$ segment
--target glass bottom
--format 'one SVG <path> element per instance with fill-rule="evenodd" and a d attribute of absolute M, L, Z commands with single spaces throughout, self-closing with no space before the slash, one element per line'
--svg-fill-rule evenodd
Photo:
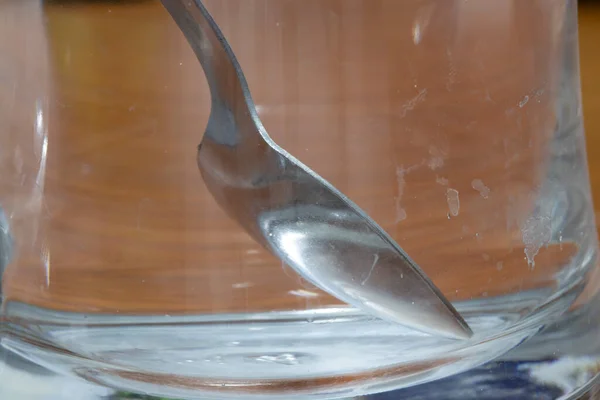
<path fill-rule="evenodd" d="M 487 400 L 572 400 L 600 400 L 600 355 L 572 355 L 542 360 L 522 360 L 518 353 L 531 351 L 530 343 L 524 343 L 505 356 L 503 360 L 491 362 L 477 368 L 434 382 L 409 388 L 361 397 L 361 400 Z M 128 391 L 118 391 L 91 384 L 71 376 L 55 374 L 14 354 L 0 349 L 0 372 L 3 378 L 0 388 L 0 397 L 4 399 L 51 400 L 69 400 L 75 398 L 79 400 L 178 400 L 178 398 L 154 397 L 150 395 Z M 207 400 L 211 397 L 196 397 L 194 399 Z M 345 399 L 359 400 L 358 396 Z M 289 398 L 281 395 L 280 399 Z M 590 337 L 582 337 L 583 341 Z"/>
<path fill-rule="evenodd" d="M 6 303 L 2 347 L 55 372 L 74 375 L 106 387 L 176 399 L 275 398 L 346 398 L 406 388 L 407 393 L 427 393 L 441 388 L 445 378 L 453 380 L 452 387 L 489 385 L 505 376 L 516 381 L 528 371 L 543 371 L 547 362 L 550 369 L 562 360 L 554 347 L 518 361 L 510 358 L 482 369 L 476 367 L 499 357 L 517 346 L 519 356 L 526 354 L 518 345 L 539 332 L 543 325 L 560 315 L 572 317 L 572 313 L 565 313 L 580 291 L 575 287 L 523 319 L 522 312 L 538 302 L 545 292 L 524 292 L 516 296 L 457 303 L 456 307 L 476 333 L 469 342 L 437 338 L 371 318 L 349 308 L 251 314 L 200 316 L 145 316 L 89 315 L 50 311 L 18 303 Z M 564 364 L 587 369 L 596 359 L 587 355 L 580 359 L 564 358 Z M 573 341 L 577 333 L 571 329 L 555 331 L 559 341 Z M 589 321 L 580 328 L 597 331 L 597 326 Z M 415 399 L 443 397 L 415 394 Z M 539 342 L 545 350 L 549 336 Z M 591 336 L 586 343 L 593 344 L 599 340 Z M 449 378 L 464 371 L 470 372 Z M 520 384 L 512 389 L 520 390 Z"/>

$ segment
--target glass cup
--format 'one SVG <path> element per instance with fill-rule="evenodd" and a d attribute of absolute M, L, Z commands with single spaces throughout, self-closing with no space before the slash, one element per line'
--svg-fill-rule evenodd
<path fill-rule="evenodd" d="M 211 100 L 202 68 L 176 24 L 158 1 L 0 0 L 0 266 L 2 270 L 1 344 L 5 350 L 51 370 L 115 389 L 178 398 L 349 397 L 389 391 L 399 398 L 469 398 L 517 398 L 532 388 L 526 385 L 490 389 L 493 382 L 534 381 L 543 386 L 546 367 L 563 379 L 543 398 L 578 395 L 599 371 L 597 241 L 587 168 L 580 101 L 575 0 L 204 0 L 241 64 L 260 117 L 272 139 L 359 205 L 412 257 L 475 332 L 468 341 L 442 338 L 379 319 L 348 305 L 307 280 L 253 240 L 241 226 L 229 217 L 206 188 L 196 163 L 196 152 L 209 116 Z"/>

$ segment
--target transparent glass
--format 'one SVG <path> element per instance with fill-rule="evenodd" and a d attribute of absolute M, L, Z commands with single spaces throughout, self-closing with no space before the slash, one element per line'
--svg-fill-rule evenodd
<path fill-rule="evenodd" d="M 412 257 L 475 331 L 469 340 L 445 339 L 377 319 L 340 301 L 304 279 L 253 240 L 215 201 L 199 173 L 195 155 L 212 106 L 203 70 L 176 24 L 158 1 L 0 0 L 0 261 L 2 269 L 1 344 L 5 350 L 54 371 L 115 389 L 179 398 L 281 397 L 335 398 L 401 389 L 399 396 L 417 388 L 427 398 L 440 398 L 438 385 L 425 385 L 496 360 L 571 360 L 562 373 L 569 383 L 560 395 L 574 394 L 592 379 L 599 364 L 597 240 L 588 177 L 580 102 L 575 0 L 204 0 L 241 64 L 260 118 L 273 139 L 359 205 Z M 497 398 L 483 391 L 478 399 Z"/>

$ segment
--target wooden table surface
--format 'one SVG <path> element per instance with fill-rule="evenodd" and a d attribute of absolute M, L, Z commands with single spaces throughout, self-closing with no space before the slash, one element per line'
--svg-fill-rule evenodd
<path fill-rule="evenodd" d="M 553 111 L 558 92 L 546 83 L 558 81 L 561 2 L 509 1 L 435 2 L 435 8 L 418 1 L 334 0 L 291 2 L 268 0 L 211 0 L 206 2 L 223 28 L 243 66 L 264 123 L 274 139 L 346 193 L 387 230 L 425 270 L 451 300 L 510 293 L 525 289 L 554 287 L 554 273 L 577 252 L 574 243 L 523 242 L 523 228 L 546 173 L 548 146 L 556 119 Z M 10 218 L 19 252 L 5 274 L 3 288 L 6 298 L 62 309 L 90 312 L 229 312 L 333 305 L 337 302 L 297 277 L 257 245 L 221 211 L 203 185 L 195 163 L 195 151 L 208 116 L 208 93 L 202 72 L 187 43 L 158 2 L 41 2 L 25 0 L 7 5 L 0 26 L 0 54 L 12 54 L 0 64 L 5 84 L 0 92 L 0 121 L 7 121 L 2 130 L 0 201 Z M 581 53 L 585 125 L 596 209 L 600 209 L 600 35 L 600 7 L 589 4 L 581 12 Z M 540 238 L 546 229 L 535 221 L 525 227 Z"/>
<path fill-rule="evenodd" d="M 600 54 L 597 50 L 597 43 L 600 38 L 600 3 L 592 1 L 582 3 L 580 7 L 579 19 L 580 23 L 580 48 L 582 89 L 584 120 L 586 131 L 588 158 L 595 206 L 595 210 L 600 210 L 600 72 Z"/>

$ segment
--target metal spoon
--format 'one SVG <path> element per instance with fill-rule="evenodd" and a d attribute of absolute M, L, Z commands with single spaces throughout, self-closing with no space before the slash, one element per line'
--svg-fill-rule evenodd
<path fill-rule="evenodd" d="M 307 280 L 340 299 L 372 315 L 435 335 L 463 339 L 470 337 L 472 333 L 468 325 L 423 272 L 383 230 L 357 206 L 330 184 L 280 147 L 269 137 L 258 116 L 240 66 L 220 30 L 200 0 L 161 0 L 184 34 L 203 67 L 210 88 L 212 103 L 211 114 L 198 153 L 198 165 L 207 187 L 221 207 L 257 241 L 276 255 Z"/>

